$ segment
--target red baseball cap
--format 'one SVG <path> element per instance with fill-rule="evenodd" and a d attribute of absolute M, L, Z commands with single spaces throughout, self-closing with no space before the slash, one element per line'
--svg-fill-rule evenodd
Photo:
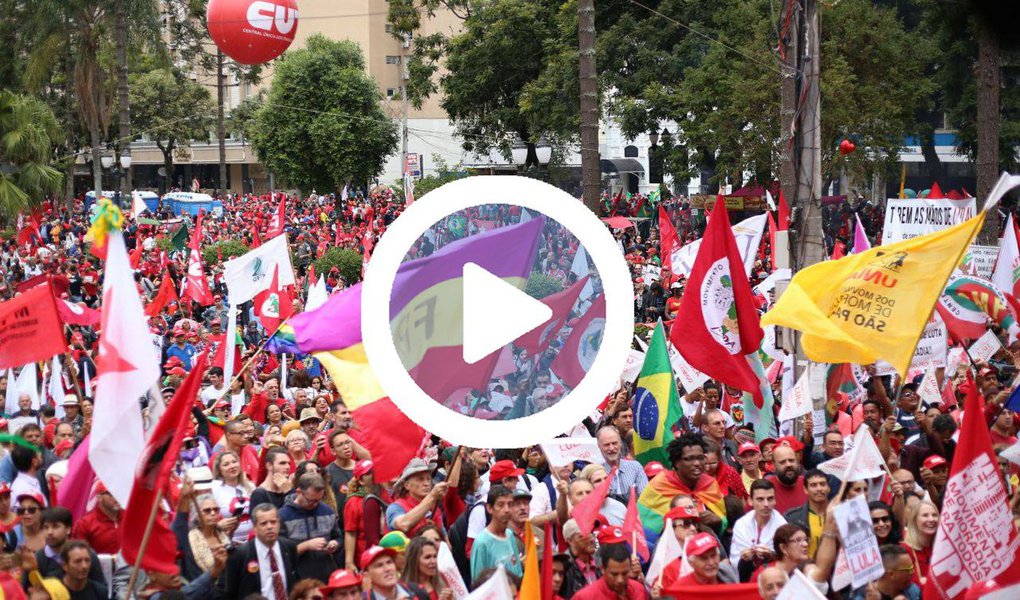
<path fill-rule="evenodd" d="M 516 467 L 512 460 L 501 460 L 495 462 L 489 471 L 489 476 L 490 483 L 495 484 L 501 482 L 504 478 L 519 476 L 524 474 L 525 470 Z"/>
<path fill-rule="evenodd" d="M 356 462 L 353 468 L 353 477 L 360 477 L 372 471 L 374 467 L 374 463 L 370 460 L 363 460 Z"/>
<path fill-rule="evenodd" d="M 798 452 L 802 451 L 804 447 L 803 443 L 794 436 L 783 436 L 778 439 L 776 443 L 777 446 L 787 446 Z"/>
<path fill-rule="evenodd" d="M 702 532 L 688 539 L 685 548 L 687 557 L 695 556 L 699 556 L 719 547 L 719 544 L 715 536 L 710 533 Z"/>
<path fill-rule="evenodd" d="M 746 442 L 741 444 L 738 448 L 738 455 L 742 455 L 746 452 L 750 452 L 761 453 L 758 445 L 752 442 Z"/>
<path fill-rule="evenodd" d="M 336 590 L 350 587 L 361 586 L 362 581 L 362 577 L 352 571 L 344 569 L 340 569 L 333 572 L 330 576 L 326 585 L 318 589 L 320 593 L 327 595 Z"/>
<path fill-rule="evenodd" d="M 41 506 L 45 507 L 47 505 L 46 501 L 44 497 L 41 493 L 35 492 L 25 492 L 18 494 L 15 500 L 19 505 L 22 500 L 27 498 L 35 501 Z"/>
<path fill-rule="evenodd" d="M 660 462 L 656 461 L 649 461 L 644 467 L 644 471 L 646 475 L 649 480 L 651 479 L 659 473 L 665 470 L 665 468 Z"/>
<path fill-rule="evenodd" d="M 379 557 L 384 555 L 393 558 L 397 555 L 396 549 L 383 547 L 376 545 L 367 549 L 361 554 L 360 561 L 362 569 L 366 569 Z"/>
<path fill-rule="evenodd" d="M 622 530 L 620 527 L 608 526 L 602 526 L 597 533 L 597 539 L 600 545 L 623 543 L 628 542 Z"/>
<path fill-rule="evenodd" d="M 700 515 L 689 507 L 685 506 L 676 506 L 664 515 L 664 519 L 671 519 L 675 520 L 684 519 L 696 519 L 700 521 Z"/>
<path fill-rule="evenodd" d="M 11 490 L 9 484 L 8 484 L 4 482 L 0 482 L 0 495 L 6 494 L 10 494 Z"/>
<path fill-rule="evenodd" d="M 932 455 L 924 460 L 923 464 L 924 468 L 931 470 L 948 464 L 945 458 L 939 455 Z"/>

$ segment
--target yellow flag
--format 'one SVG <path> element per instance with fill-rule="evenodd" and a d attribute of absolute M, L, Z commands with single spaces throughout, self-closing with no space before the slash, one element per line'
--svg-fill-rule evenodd
<path fill-rule="evenodd" d="M 761 320 L 762 325 L 780 325 L 801 331 L 803 348 L 808 358 L 816 362 L 870 364 L 881 358 L 888 362 L 903 376 L 910 364 L 916 345 L 947 280 L 983 223 L 985 212 L 965 222 L 931 234 L 879 247 L 834 261 L 821 262 L 799 271 L 774 307 Z"/>
<path fill-rule="evenodd" d="M 533 529 L 529 520 L 525 528 L 525 553 L 523 577 L 519 591 L 518 600 L 541 600 L 541 576 L 535 539 Z M 551 540 L 547 540 L 543 543 L 551 543 Z"/>
<path fill-rule="evenodd" d="M 335 383 L 342 397 L 350 410 L 354 410 L 359 407 L 384 397 L 386 394 L 369 364 L 362 343 L 347 348 L 326 352 L 320 352 L 312 354 L 327 371 Z"/>

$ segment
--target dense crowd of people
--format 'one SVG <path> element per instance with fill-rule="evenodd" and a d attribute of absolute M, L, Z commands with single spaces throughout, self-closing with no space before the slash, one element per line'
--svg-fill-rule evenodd
<path fill-rule="evenodd" d="M 592 439 L 598 458 L 552 465 L 540 446 L 498 450 L 457 446 L 432 435 L 394 480 L 377 481 L 364 433 L 327 371 L 312 356 L 294 356 L 285 368 L 279 356 L 264 350 L 267 332 L 246 303 L 237 321 L 245 371 L 228 378 L 221 367 L 208 368 L 175 470 L 178 490 L 164 502 L 176 538 L 178 573 L 141 571 L 130 588 L 132 567 L 120 558 L 119 529 L 145 525 L 123 522 L 121 504 L 97 481 L 84 515 L 56 503 L 56 492 L 68 474 L 69 458 L 91 431 L 99 325 L 68 324 L 68 354 L 44 370 L 64 391 L 59 407 L 47 401 L 47 388 L 13 393 L 17 372 L 0 377 L 0 394 L 8 399 L 0 446 L 0 578 L 4 596 L 59 599 L 146 598 L 386 599 L 461 600 L 452 572 L 472 590 L 505 571 L 514 594 L 521 588 L 531 538 L 551 568 L 551 597 L 583 600 L 660 598 L 672 587 L 755 583 L 762 598 L 773 600 L 797 571 L 829 598 L 918 600 L 926 579 L 966 399 L 981 393 L 991 440 L 999 452 L 1018 443 L 1016 415 L 1005 407 L 1015 358 L 1007 349 L 992 363 L 978 362 L 976 380 L 968 380 L 965 367 L 938 371 L 952 392 L 939 405 L 921 403 L 916 381 L 898 382 L 868 366 L 858 395 L 830 389 L 828 426 L 816 428 L 811 414 L 758 436 L 744 413 L 743 392 L 710 380 L 693 389 L 679 389 L 684 418 L 665 448 L 669 463 L 635 461 L 635 389 L 624 385 L 569 434 Z M 90 214 L 81 198 L 68 205 L 48 202 L 30 217 L 34 231 L 28 245 L 7 239 L 0 252 L 0 298 L 9 299 L 43 276 L 61 301 L 102 311 L 103 263 L 85 240 Z M 379 190 L 366 195 L 287 197 L 285 227 L 295 270 L 295 314 L 303 310 L 303 291 L 321 275 L 331 294 L 353 285 L 338 269 L 316 273 L 313 262 L 337 245 L 366 255 L 404 207 L 393 191 Z M 265 240 L 281 195 L 227 197 L 221 215 L 150 215 L 151 220 L 129 219 L 124 232 L 142 302 L 149 306 L 168 277 L 178 291 L 187 274 L 187 254 L 168 245 L 178 226 L 201 228 L 203 246 L 236 239 L 251 247 Z M 204 350 L 213 355 L 229 334 L 222 261 L 205 267 L 215 299 L 209 307 L 177 300 L 149 316 L 150 333 L 163 354 L 159 389 L 168 404 Z M 569 391 L 550 367 L 570 332 L 569 323 L 538 356 L 516 350 L 513 369 L 488 389 L 447 401 L 454 410 L 484 418 L 516 418 L 538 412 Z M 632 272 L 636 320 L 649 324 L 675 318 L 686 278 L 663 267 L 656 218 L 614 231 Z M 866 496 L 885 575 L 863 587 L 833 585 L 842 543 L 833 510 L 857 496 Z M 444 219 L 408 253 L 410 258 L 427 256 L 454 240 L 523 220 L 518 207 L 482 207 Z M 885 481 L 842 481 L 817 467 L 848 452 L 860 427 L 874 437 L 891 476 Z M 562 225 L 549 221 L 535 269 L 561 290 L 578 282 L 577 242 Z M 643 527 L 649 551 L 640 554 L 636 537 L 624 534 L 629 508 L 651 485 L 666 503 L 657 529 Z M 704 227 L 682 197 L 662 200 L 684 242 L 699 239 Z M 1010 496 L 1014 516 L 1020 515 L 1020 488 L 1016 466 L 1001 456 L 997 466 Z M 633 214 L 647 199 L 605 195 L 606 213 Z M 832 238 L 852 238 L 853 212 L 833 211 Z M 766 238 L 751 275 L 753 286 L 772 273 Z M 572 510 L 593 493 L 606 494 L 593 519 Z M 669 542 L 683 551 L 664 565 L 653 565 L 658 546 Z M 880 233 L 881 213 L 868 207 L 865 222 L 870 237 Z M 782 405 L 781 377 L 772 378 L 776 416 Z M 591 297 L 580 299 L 570 319 L 582 317 Z M 520 395 L 524 381 L 534 393 Z"/>

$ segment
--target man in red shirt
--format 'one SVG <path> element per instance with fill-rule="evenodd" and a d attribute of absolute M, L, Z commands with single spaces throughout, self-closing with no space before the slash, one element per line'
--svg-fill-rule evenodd
<path fill-rule="evenodd" d="M 640 567 L 632 558 L 632 552 L 621 529 L 617 527 L 604 527 L 599 531 L 598 538 L 600 543 L 599 556 L 603 576 L 593 583 L 582 588 L 572 596 L 573 600 L 647 600 L 650 596 L 640 579 L 642 577 Z"/>
<path fill-rule="evenodd" d="M 721 557 L 718 542 L 714 535 L 707 533 L 700 533 L 688 539 L 685 548 L 686 554 L 693 571 L 678 579 L 673 587 L 711 585 L 724 583 L 718 578 Z"/>
<path fill-rule="evenodd" d="M 806 503 L 808 498 L 804 484 L 801 465 L 797 453 L 804 447 L 796 440 L 782 439 L 773 450 L 773 460 L 775 467 L 775 473 L 765 478 L 775 484 L 776 500 L 776 510 L 784 514 L 788 511 Z"/>
<path fill-rule="evenodd" d="M 71 537 L 85 541 L 99 554 L 117 554 L 120 550 L 120 545 L 118 529 L 121 512 L 121 507 L 117 501 L 108 491 L 105 485 L 99 482 L 96 489 L 97 497 L 97 505 L 74 524 Z"/>

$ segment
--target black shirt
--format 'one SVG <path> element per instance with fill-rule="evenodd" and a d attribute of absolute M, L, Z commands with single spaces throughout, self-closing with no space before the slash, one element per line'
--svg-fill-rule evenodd
<path fill-rule="evenodd" d="M 78 591 L 69 590 L 71 600 L 107 600 L 109 596 L 108 589 L 106 585 L 89 580 L 86 585 L 82 590 Z"/>

